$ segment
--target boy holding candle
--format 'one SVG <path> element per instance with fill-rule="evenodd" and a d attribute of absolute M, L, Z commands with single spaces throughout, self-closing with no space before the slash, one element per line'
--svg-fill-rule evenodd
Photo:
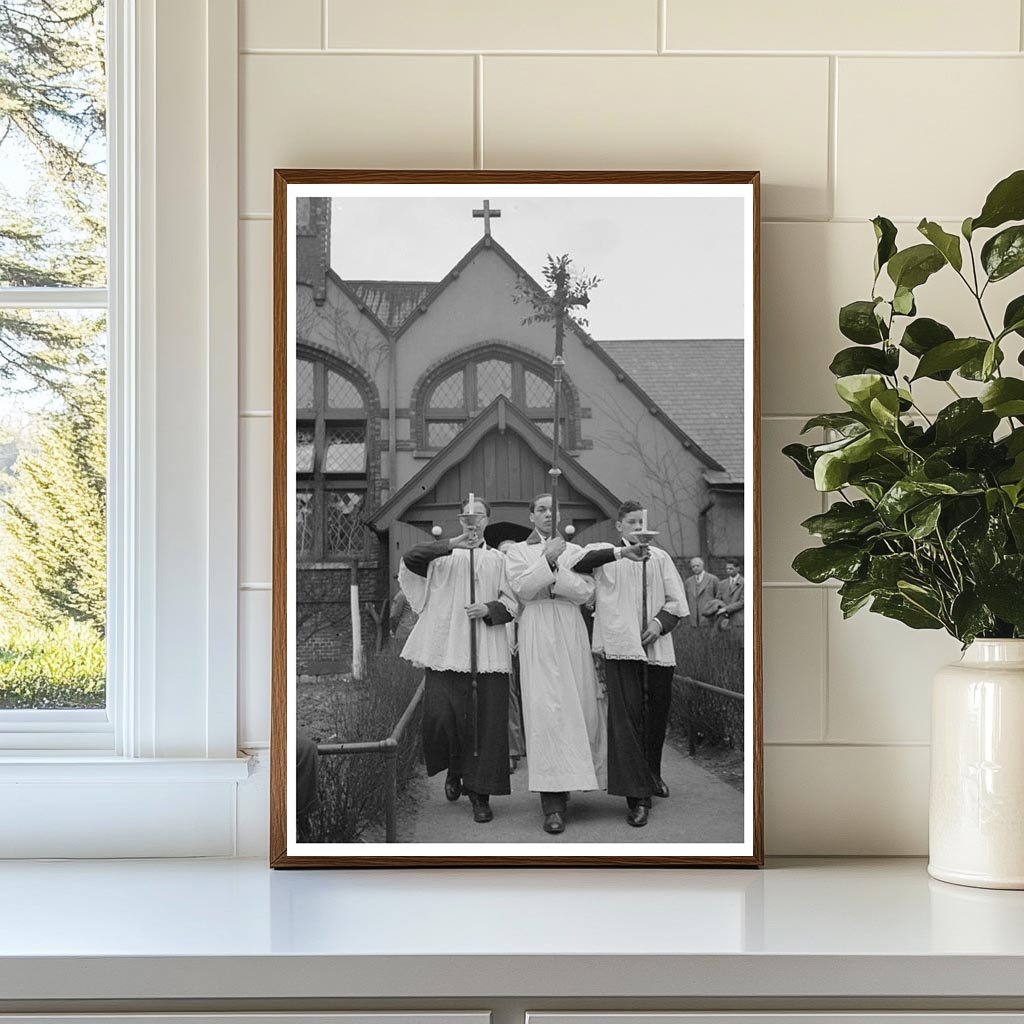
<path fill-rule="evenodd" d="M 616 521 L 619 544 L 590 544 L 572 567 L 576 573 L 592 574 L 596 588 L 595 622 L 592 643 L 593 651 L 603 657 L 608 697 L 608 793 L 627 798 L 627 822 L 634 827 L 646 826 L 653 795 L 668 797 L 669 791 L 661 776 L 661 756 L 667 725 L 676 656 L 670 632 L 689 611 L 681 578 L 670 556 L 662 549 L 638 542 L 637 535 L 647 533 L 647 512 L 638 501 L 626 501 L 619 508 Z M 647 577 L 647 618 L 642 624 L 643 574 Z"/>

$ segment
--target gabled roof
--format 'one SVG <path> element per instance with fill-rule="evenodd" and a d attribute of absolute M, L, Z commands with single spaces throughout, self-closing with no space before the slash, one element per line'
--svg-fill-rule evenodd
<path fill-rule="evenodd" d="M 361 303 L 392 333 L 398 329 L 436 286 L 438 282 L 407 281 L 360 280 L 347 279 L 345 282 Z"/>
<path fill-rule="evenodd" d="M 409 328 L 460 275 L 482 250 L 489 249 L 502 259 L 518 277 L 534 288 L 539 295 L 546 294 L 538 282 L 491 236 L 482 236 L 465 254 L 441 281 L 431 287 L 429 282 L 346 282 L 332 270 L 328 274 L 386 334 L 391 334 L 397 341 Z M 565 330 L 574 332 L 585 346 L 607 365 L 623 385 L 633 392 L 679 441 L 689 451 L 711 471 L 727 470 L 717 454 L 702 445 L 694 435 L 694 418 L 683 410 L 678 417 L 663 407 L 661 399 L 638 381 L 607 346 L 622 346 L 621 342 L 598 343 L 580 326 L 569 321 Z M 395 317 L 400 309 L 407 308 L 409 312 L 396 329 L 386 325 L 357 293 L 355 285 L 399 286 L 406 283 L 414 288 L 428 288 L 414 304 L 398 300 L 395 305 Z M 737 471 L 742 477 L 742 360 L 739 365 L 740 395 L 740 430 L 734 441 L 741 451 Z M 658 382 L 662 398 L 669 397 L 676 384 L 670 375 L 667 390 L 665 377 L 660 377 Z M 618 348 L 617 352 L 633 362 L 631 351 Z"/>
<path fill-rule="evenodd" d="M 521 437 L 540 459 L 550 459 L 552 442 L 529 418 L 503 396 L 499 396 L 484 410 L 471 420 L 463 430 L 397 491 L 369 519 L 370 526 L 377 531 L 387 529 L 428 491 L 434 488 L 448 470 L 460 464 L 493 428 L 512 430 Z M 620 503 L 618 498 L 575 459 L 567 457 L 561 467 L 564 479 L 579 493 L 610 517 L 615 515 Z"/>
<path fill-rule="evenodd" d="M 670 340 L 610 340 L 597 342 L 646 392 L 677 424 L 685 424 L 687 432 L 703 449 L 717 459 L 734 480 L 742 480 L 744 475 L 744 344 L 742 339 L 674 339 Z"/>

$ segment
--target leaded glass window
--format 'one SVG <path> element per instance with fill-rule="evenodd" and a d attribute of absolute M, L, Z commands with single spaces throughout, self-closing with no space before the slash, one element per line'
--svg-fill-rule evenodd
<path fill-rule="evenodd" d="M 427 450 L 438 450 L 448 445 L 473 418 L 502 396 L 518 407 L 549 437 L 553 434 L 554 406 L 554 388 L 548 368 L 540 362 L 533 363 L 516 352 L 495 348 L 482 353 L 478 357 L 442 370 L 427 389 L 420 411 L 422 443 Z M 568 415 L 561 417 L 560 441 L 571 449 L 576 441 L 568 435 Z M 563 412 L 568 410 L 568 386 L 563 388 Z"/>
<path fill-rule="evenodd" d="M 305 357 L 296 361 L 296 403 L 298 419 L 296 425 L 296 553 L 299 560 L 317 562 L 344 559 L 361 553 L 365 546 L 364 516 L 368 482 L 368 424 L 366 399 L 359 382 L 321 360 Z"/>

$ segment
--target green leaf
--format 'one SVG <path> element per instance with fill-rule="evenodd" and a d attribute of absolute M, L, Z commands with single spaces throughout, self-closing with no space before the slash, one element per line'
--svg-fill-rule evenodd
<path fill-rule="evenodd" d="M 916 312 L 916 308 L 913 291 L 903 286 L 896 288 L 892 303 L 892 308 L 895 313 L 904 316 L 913 316 Z"/>
<path fill-rule="evenodd" d="M 948 233 L 937 223 L 922 219 L 918 226 L 918 231 L 928 239 L 942 255 L 946 261 L 959 272 L 962 268 L 962 256 L 960 246 L 960 240 L 957 236 Z"/>
<path fill-rule="evenodd" d="M 1019 628 L 1024 630 L 1024 582 L 1019 578 L 1011 578 L 1008 574 L 999 573 L 979 582 L 977 586 L 978 595 L 997 617 Z"/>
<path fill-rule="evenodd" d="M 1017 170 L 1001 181 L 991 190 L 985 201 L 981 213 L 970 221 L 969 231 L 973 232 L 979 228 L 995 228 L 1008 221 L 1024 219 L 1024 170 Z"/>
<path fill-rule="evenodd" d="M 891 590 L 895 590 L 899 581 L 908 571 L 913 562 L 913 557 L 907 553 L 895 553 L 874 556 L 870 563 L 868 577 L 877 587 Z"/>
<path fill-rule="evenodd" d="M 845 458 L 842 451 L 827 452 L 815 461 L 813 474 L 816 489 L 824 492 L 836 490 L 844 485 L 849 478 L 850 464 Z"/>
<path fill-rule="evenodd" d="M 986 374 L 984 368 L 985 357 L 988 353 L 988 347 L 987 342 L 985 350 L 970 358 L 957 370 L 957 375 L 964 379 L 982 382 L 990 379 L 991 373 Z M 1003 361 L 1004 353 L 998 347 L 994 352 L 994 364 L 997 368 Z"/>
<path fill-rule="evenodd" d="M 1002 280 L 1019 270 L 1024 264 L 1024 226 L 1017 225 L 1006 229 L 988 240 L 982 248 L 981 262 L 990 281 Z"/>
<path fill-rule="evenodd" d="M 839 589 L 840 605 L 844 618 L 849 618 L 864 606 L 868 600 L 875 596 L 879 592 L 877 586 L 874 582 L 865 580 L 852 580 L 844 583 Z"/>
<path fill-rule="evenodd" d="M 925 353 L 943 343 L 955 338 L 954 332 L 944 325 L 930 318 L 922 317 L 907 325 L 900 344 L 908 352 L 917 357 L 922 357 Z"/>
<path fill-rule="evenodd" d="M 860 347 L 851 347 L 840 350 L 833 359 L 829 369 L 837 378 L 862 373 L 869 370 L 875 370 L 890 376 L 897 371 L 899 363 L 899 352 L 896 347 L 887 345 L 883 349 Z"/>
<path fill-rule="evenodd" d="M 891 258 L 887 265 L 887 271 L 890 278 L 896 286 L 912 290 L 925 282 L 933 274 L 942 268 L 947 263 L 942 254 L 932 244 L 919 244 L 900 251 Z"/>
<path fill-rule="evenodd" d="M 956 487 L 943 483 L 902 479 L 893 484 L 885 494 L 877 506 L 877 512 L 889 525 L 897 525 L 900 517 L 915 507 L 932 498 L 944 495 L 957 493 Z"/>
<path fill-rule="evenodd" d="M 1024 338 L 1024 294 L 1010 301 L 1004 312 L 1003 321 L 1004 333 L 1008 333 L 1011 330 Z"/>
<path fill-rule="evenodd" d="M 995 367 L 999 364 L 1001 352 L 997 341 L 993 341 L 987 347 L 982 362 L 982 375 L 983 379 L 990 379 L 994 371 Z"/>
<path fill-rule="evenodd" d="M 1024 379 L 1006 377 L 993 381 L 983 390 L 979 398 L 984 408 L 1001 418 L 1012 416 L 1024 416 Z"/>
<path fill-rule="evenodd" d="M 897 251 L 895 241 L 897 234 L 897 228 L 892 222 L 879 214 L 872 221 L 876 238 L 876 250 L 874 264 L 874 269 L 876 280 L 882 268 Z"/>
<path fill-rule="evenodd" d="M 891 431 L 897 429 L 899 420 L 900 396 L 897 390 L 890 389 L 870 401 L 869 409 L 874 420 L 884 428 Z"/>
<path fill-rule="evenodd" d="M 810 455 L 810 447 L 799 443 L 792 443 L 782 448 L 782 454 L 791 460 L 805 477 L 813 478 L 814 474 L 813 460 Z"/>
<path fill-rule="evenodd" d="M 838 395 L 856 411 L 865 414 L 872 399 L 886 390 L 886 386 L 882 377 L 876 374 L 869 373 L 852 375 L 838 379 L 835 384 Z"/>
<path fill-rule="evenodd" d="M 956 596 L 951 607 L 950 616 L 956 629 L 956 637 L 965 644 L 992 631 L 996 625 L 992 614 L 975 592 L 964 591 Z"/>
<path fill-rule="evenodd" d="M 985 411 L 980 401 L 975 398 L 964 398 L 952 402 L 938 413 L 934 422 L 936 440 L 940 445 L 955 444 L 969 437 L 980 436 L 990 436 L 998 425 L 999 417 Z"/>
<path fill-rule="evenodd" d="M 981 375 L 983 380 L 988 380 L 992 375 L 992 373 L 999 364 L 999 343 L 993 340 L 985 350 L 985 354 L 981 361 Z"/>
<path fill-rule="evenodd" d="M 915 540 L 923 540 L 935 531 L 942 509 L 941 501 L 929 501 L 913 510 L 910 517 L 914 525 L 907 534 Z"/>
<path fill-rule="evenodd" d="M 969 241 L 971 240 L 973 232 L 972 225 L 974 219 L 969 217 L 964 219 L 961 226 L 961 232 L 964 238 Z"/>
<path fill-rule="evenodd" d="M 854 426 L 863 426 L 861 419 L 849 413 L 828 413 L 812 417 L 802 426 L 801 435 L 815 428 L 823 428 L 844 431 Z"/>
<path fill-rule="evenodd" d="M 857 501 L 853 503 L 836 502 L 826 512 L 807 518 L 801 525 L 813 535 L 818 537 L 827 544 L 861 535 L 879 529 L 879 522 L 869 501 Z"/>
<path fill-rule="evenodd" d="M 878 596 L 872 603 L 872 611 L 889 618 L 897 620 L 914 629 L 935 629 L 944 628 L 941 620 L 915 607 L 902 597 Z"/>
<path fill-rule="evenodd" d="M 957 369 L 970 359 L 976 356 L 982 359 L 988 343 L 976 338 L 957 338 L 943 342 L 923 354 L 912 379 L 930 378 L 941 379 L 940 373 Z"/>
<path fill-rule="evenodd" d="M 820 583 L 830 578 L 849 580 L 856 577 L 866 557 L 858 544 L 845 542 L 802 550 L 793 560 L 792 567 L 802 577 L 816 583 Z"/>
<path fill-rule="evenodd" d="M 871 345 L 886 340 L 887 332 L 875 315 L 875 307 L 878 300 L 858 300 L 840 308 L 838 323 L 840 332 L 851 341 L 863 345 Z"/>

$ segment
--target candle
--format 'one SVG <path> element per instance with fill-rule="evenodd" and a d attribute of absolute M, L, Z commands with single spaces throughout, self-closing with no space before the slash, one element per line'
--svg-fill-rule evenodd
<path fill-rule="evenodd" d="M 475 496 L 473 492 L 470 492 L 468 502 L 469 513 L 472 514 L 475 510 Z"/>
<path fill-rule="evenodd" d="M 644 533 L 648 531 L 648 513 L 645 507 L 642 511 L 642 520 L 641 529 Z"/>

